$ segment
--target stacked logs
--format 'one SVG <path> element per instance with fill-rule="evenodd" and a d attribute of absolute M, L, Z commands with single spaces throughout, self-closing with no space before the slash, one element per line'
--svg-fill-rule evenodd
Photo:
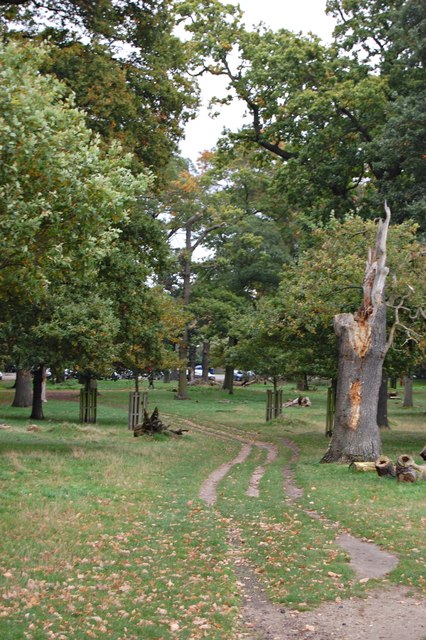
<path fill-rule="evenodd" d="M 353 462 L 350 466 L 350 470 L 361 471 L 376 471 L 380 477 L 396 478 L 398 482 L 411 483 L 421 480 L 426 480 L 426 465 L 419 465 L 414 461 L 413 457 L 407 454 L 401 454 L 398 458 L 395 464 L 391 459 L 386 456 L 381 456 L 374 462 Z M 426 445 L 420 453 L 421 457 L 426 461 Z"/>

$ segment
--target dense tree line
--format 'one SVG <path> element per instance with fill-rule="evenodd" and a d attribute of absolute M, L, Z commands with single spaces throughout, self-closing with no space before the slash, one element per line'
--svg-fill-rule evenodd
<path fill-rule="evenodd" d="M 213 0 L 96 2 L 43 0 L 0 2 L 2 90 L 0 95 L 2 156 L 0 225 L 6 242 L 1 257 L 0 293 L 4 310 L 0 323 L 3 358 L 15 361 L 21 368 L 48 363 L 59 368 L 70 364 L 93 376 L 117 364 L 139 373 L 152 368 L 180 366 L 179 398 L 187 398 L 186 369 L 194 366 L 197 345 L 206 371 L 210 359 L 226 367 L 225 388 L 231 392 L 233 367 L 253 369 L 277 382 L 280 377 L 335 376 L 338 362 L 332 317 L 356 309 L 362 297 L 363 266 L 386 200 L 393 214 L 389 234 L 389 283 L 386 289 L 387 329 L 394 341 L 385 361 L 385 371 L 409 374 L 424 356 L 424 285 L 425 177 L 424 164 L 425 120 L 425 21 L 421 0 L 389 0 L 385 2 L 329 0 L 327 9 L 336 19 L 335 42 L 325 46 L 318 38 L 259 26 L 248 31 L 238 8 Z M 214 150 L 205 153 L 196 168 L 176 154 L 186 121 L 195 114 L 198 98 L 195 78 L 202 74 L 223 75 L 228 81 L 227 93 L 214 99 L 217 107 L 236 99 L 244 102 L 250 120 L 237 131 L 226 131 Z M 176 25 L 187 29 L 185 43 L 176 36 Z M 186 241 L 178 247 L 173 241 L 181 233 Z M 200 247 L 209 252 L 200 259 L 195 257 Z"/>

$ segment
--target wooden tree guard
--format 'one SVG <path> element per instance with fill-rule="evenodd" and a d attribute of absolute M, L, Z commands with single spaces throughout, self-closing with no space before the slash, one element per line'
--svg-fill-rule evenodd
<path fill-rule="evenodd" d="M 85 388 L 80 390 L 80 423 L 96 423 L 97 417 L 97 388 Z"/>
<path fill-rule="evenodd" d="M 148 406 L 148 392 L 130 392 L 129 397 L 128 429 L 134 431 L 136 426 L 137 425 L 143 422 L 144 414 L 144 410 L 147 410 Z"/>
<path fill-rule="evenodd" d="M 273 419 L 282 415 L 283 399 L 283 390 L 272 391 L 274 390 L 267 390 L 266 420 L 269 421 Z"/>
<path fill-rule="evenodd" d="M 326 427 L 325 434 L 327 437 L 331 437 L 333 432 L 334 420 L 335 416 L 336 398 L 335 391 L 333 387 L 329 387 L 327 391 L 327 402 L 326 423 Z"/>

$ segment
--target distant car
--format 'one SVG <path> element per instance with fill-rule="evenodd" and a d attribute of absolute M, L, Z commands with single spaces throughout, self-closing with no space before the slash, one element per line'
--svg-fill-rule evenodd
<path fill-rule="evenodd" d="M 196 365 L 194 369 L 194 377 L 198 378 L 197 377 L 201 378 L 203 373 L 202 365 Z M 214 369 L 209 367 L 208 372 L 208 380 L 215 380 Z"/>
<path fill-rule="evenodd" d="M 243 371 L 239 370 L 234 370 L 234 374 L 233 377 L 234 381 L 241 381 L 244 379 L 245 375 Z"/>

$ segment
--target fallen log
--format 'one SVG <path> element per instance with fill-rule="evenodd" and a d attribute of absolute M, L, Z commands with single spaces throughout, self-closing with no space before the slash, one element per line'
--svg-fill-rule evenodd
<path fill-rule="evenodd" d="M 406 454 L 402 454 L 404 455 L 399 456 L 396 463 L 396 475 L 398 482 L 414 483 L 417 479 L 417 475 L 416 471 L 415 466 L 417 466 L 412 457 Z"/>
<path fill-rule="evenodd" d="M 365 472 L 376 471 L 375 461 L 354 461 L 349 465 L 349 469 L 350 471 L 361 472 Z"/>
<path fill-rule="evenodd" d="M 290 400 L 283 404 L 284 407 L 300 406 L 305 407 L 311 406 L 311 402 L 309 398 L 308 397 L 298 396 L 300 397 L 293 399 L 295 400 Z"/>
<path fill-rule="evenodd" d="M 396 471 L 394 463 L 386 456 L 380 456 L 375 462 L 375 468 L 379 476 L 384 477 L 396 477 Z"/>

